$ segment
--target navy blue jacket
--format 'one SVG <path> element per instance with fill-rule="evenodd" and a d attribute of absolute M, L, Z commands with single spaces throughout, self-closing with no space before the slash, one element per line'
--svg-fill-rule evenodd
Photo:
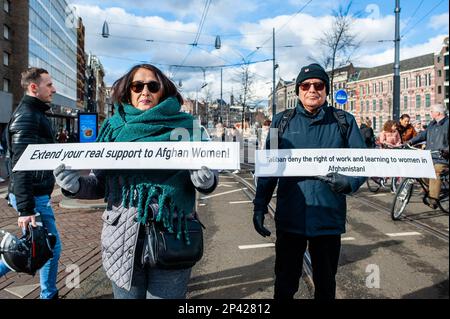
<path fill-rule="evenodd" d="M 259 177 L 254 202 L 254 210 L 267 212 L 267 206 L 271 199 L 278 181 L 277 200 L 275 218 L 277 230 L 291 232 L 310 237 L 325 235 L 338 235 L 345 232 L 346 210 L 346 196 L 332 191 L 329 185 L 322 181 L 309 177 Z M 333 109 L 324 104 L 316 115 L 310 114 L 298 103 L 294 116 L 287 126 L 279 142 L 279 149 L 343 148 L 367 148 L 354 118 L 350 113 L 345 112 L 346 120 L 349 126 L 347 132 L 347 141 L 341 136 L 339 124 L 333 114 Z M 346 177 L 350 181 L 353 193 L 365 182 L 366 177 Z M 277 128 L 282 117 L 282 112 L 273 117 L 272 128 Z M 266 149 L 270 148 L 270 135 L 266 141 Z"/>

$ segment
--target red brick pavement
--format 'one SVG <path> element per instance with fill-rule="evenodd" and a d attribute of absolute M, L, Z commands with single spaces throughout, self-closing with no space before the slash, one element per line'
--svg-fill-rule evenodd
<path fill-rule="evenodd" d="M 57 285 L 60 298 L 64 298 L 73 288 L 69 288 L 66 284 L 66 279 L 70 272 L 66 272 L 66 268 L 75 265 L 78 267 L 80 276 L 80 283 L 90 275 L 101 267 L 100 237 L 101 229 L 101 220 L 102 210 L 82 209 L 62 209 L 58 205 L 62 198 L 62 194 L 52 198 L 52 206 L 54 210 L 58 229 L 63 246 L 59 264 Z M 39 284 L 39 275 L 33 276 L 11 272 L 0 279 L 0 298 L 15 299 L 20 298 L 3 289 L 7 288 L 26 285 Z M 6 199 L 0 198 L 0 228 L 18 234 L 17 221 L 17 214 L 14 209 L 8 206 Z M 37 287 L 23 298 L 28 299 L 32 299 L 39 298 L 40 289 Z"/>

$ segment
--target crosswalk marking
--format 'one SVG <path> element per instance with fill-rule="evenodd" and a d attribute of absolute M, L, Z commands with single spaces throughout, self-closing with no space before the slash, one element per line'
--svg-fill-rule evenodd
<path fill-rule="evenodd" d="M 273 243 L 265 243 L 267 244 L 263 244 L 245 245 L 241 245 L 237 247 L 242 250 L 245 249 L 263 248 L 275 247 L 275 244 Z"/>
<path fill-rule="evenodd" d="M 241 192 L 239 191 L 247 190 L 247 188 L 241 188 L 239 189 L 238 189 L 226 192 L 216 194 L 208 196 L 203 197 L 199 198 L 202 200 L 211 198 L 220 196 L 236 192 Z"/>
<path fill-rule="evenodd" d="M 415 236 L 420 235 L 422 234 L 418 232 L 403 232 L 401 233 L 386 233 L 387 236 L 392 237 L 411 236 Z"/>
<path fill-rule="evenodd" d="M 229 204 L 240 204 L 247 203 L 251 203 L 254 201 L 231 201 L 233 202 L 229 202 Z"/>

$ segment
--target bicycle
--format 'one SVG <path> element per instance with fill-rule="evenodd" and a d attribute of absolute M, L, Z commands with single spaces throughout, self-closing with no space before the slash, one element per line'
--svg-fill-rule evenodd
<path fill-rule="evenodd" d="M 393 201 L 391 209 L 391 218 L 394 220 L 399 220 L 411 198 L 415 185 L 419 185 L 423 191 L 422 200 L 425 205 L 428 205 L 429 193 L 429 186 L 424 179 L 420 178 L 405 178 L 398 189 Z M 437 199 L 437 204 L 441 211 L 448 214 L 449 212 L 449 171 L 448 167 L 444 170 L 443 170 L 440 176 L 441 184 L 441 189 L 438 200 Z"/>
<path fill-rule="evenodd" d="M 382 188 L 389 188 L 392 193 L 396 193 L 398 187 L 402 181 L 402 177 L 370 177 L 366 180 L 366 184 L 370 192 L 376 193 Z M 383 144 L 381 148 L 398 149 L 403 148 L 403 146 L 395 147 L 397 146 L 392 146 L 385 144 Z"/>

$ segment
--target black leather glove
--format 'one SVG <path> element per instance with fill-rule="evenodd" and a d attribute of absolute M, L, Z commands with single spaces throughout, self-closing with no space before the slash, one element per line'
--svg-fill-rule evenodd
<path fill-rule="evenodd" d="M 441 157 L 448 160 L 449 158 L 449 150 L 447 149 L 441 149 L 440 152 Z"/>
<path fill-rule="evenodd" d="M 338 193 L 349 194 L 352 190 L 351 185 L 347 177 L 341 174 L 337 173 L 333 172 L 335 173 L 330 173 L 325 176 L 317 176 L 316 178 L 327 183 L 331 188 L 334 192 Z"/>
<path fill-rule="evenodd" d="M 265 214 L 264 212 L 259 210 L 260 211 L 254 211 L 253 220 L 254 227 L 257 232 L 262 236 L 264 237 L 272 235 L 271 234 L 271 233 L 268 229 L 264 227 L 264 222 Z"/>

